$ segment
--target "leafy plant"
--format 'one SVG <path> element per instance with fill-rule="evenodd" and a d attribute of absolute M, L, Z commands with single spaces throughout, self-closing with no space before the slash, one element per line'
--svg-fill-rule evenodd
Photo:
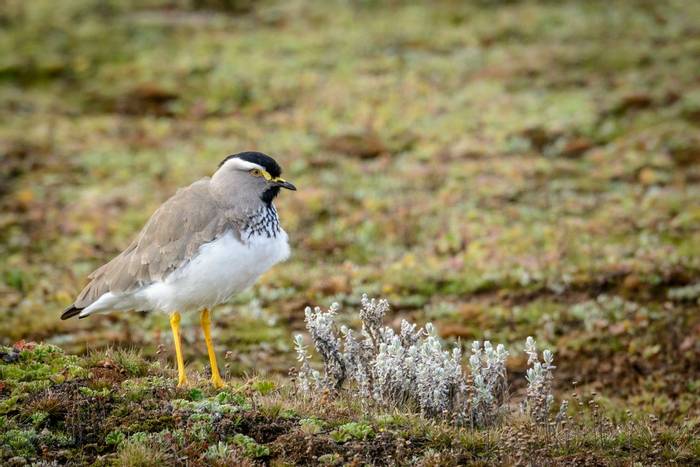
<path fill-rule="evenodd" d="M 107 434 L 105 438 L 105 443 L 108 445 L 113 445 L 118 446 L 126 440 L 126 435 L 120 430 L 114 430 Z"/>
<path fill-rule="evenodd" d="M 109 388 L 105 388 L 98 390 L 87 387 L 81 387 L 79 390 L 82 395 L 86 397 L 106 398 L 106 397 L 110 396 L 111 392 Z"/>
<path fill-rule="evenodd" d="M 320 433 L 323 429 L 323 423 L 319 420 L 315 418 L 305 418 L 298 421 L 301 428 L 302 432 L 309 434 L 313 434 Z"/>
<path fill-rule="evenodd" d="M 265 457 L 270 455 L 270 451 L 268 447 L 263 445 L 258 444 L 255 440 L 245 435 L 239 433 L 232 437 L 232 442 L 237 445 L 243 448 L 246 456 L 252 458 L 258 458 Z"/>
<path fill-rule="evenodd" d="M 528 365 L 532 366 L 527 370 L 526 377 L 528 384 L 527 389 L 526 398 L 523 404 L 525 412 L 535 421 L 541 423 L 547 422 L 554 399 L 552 391 L 553 370 L 556 368 L 552 365 L 553 361 L 553 356 L 552 352 L 548 350 L 544 350 L 541 363 L 539 359 L 535 341 L 532 337 L 528 337 L 526 341 L 525 351 L 528 356 Z"/>
<path fill-rule="evenodd" d="M 35 454 L 36 450 L 35 443 L 37 439 L 37 434 L 35 430 L 31 429 L 24 430 L 20 429 L 10 429 L 4 433 L 0 433 L 0 447 L 9 451 L 9 453 L 13 456 L 29 457 Z"/>
<path fill-rule="evenodd" d="M 331 437 L 337 442 L 343 443 L 353 439 L 358 440 L 365 440 L 374 437 L 374 432 L 371 426 L 364 423 L 354 422 L 349 422 L 339 427 L 331 433 Z"/>
<path fill-rule="evenodd" d="M 233 454 L 233 449 L 229 445 L 221 441 L 216 444 L 212 444 L 206 451 L 205 456 L 208 460 L 213 461 L 220 460 L 224 460 Z"/>
<path fill-rule="evenodd" d="M 41 425 L 49 416 L 50 415 L 46 412 L 42 411 L 36 411 L 38 412 L 34 412 L 31 416 L 32 424 L 35 428 Z"/>
<path fill-rule="evenodd" d="M 194 401 L 199 401 L 203 399 L 204 398 L 204 394 L 202 390 L 198 388 L 194 388 L 189 390 L 188 395 L 189 400 Z"/>

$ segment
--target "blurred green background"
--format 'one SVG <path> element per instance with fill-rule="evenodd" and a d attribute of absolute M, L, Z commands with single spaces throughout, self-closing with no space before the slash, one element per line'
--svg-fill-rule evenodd
<path fill-rule="evenodd" d="M 528 334 L 556 352 L 559 391 L 568 392 L 574 380 L 595 390 L 620 407 L 651 408 L 668 420 L 699 419 L 700 369 L 700 71 L 700 1 L 528 1 L 402 2 L 398 1 L 74 0 L 3 0 L 0 11 L 0 344 L 22 339 L 48 341 L 75 353 L 110 346 L 136 346 L 152 357 L 172 360 L 169 330 L 165 315 L 118 314 L 64 322 L 57 318 L 85 283 L 86 275 L 125 247 L 157 206 L 182 186 L 211 173 L 227 154 L 254 149 L 275 156 L 300 191 L 282 194 L 277 204 L 294 250 L 291 260 L 273 269 L 250 291 L 214 311 L 215 340 L 229 377 L 247 373 L 284 374 L 292 364 L 291 334 L 303 329 L 303 307 L 339 301 L 352 311 L 362 292 L 384 296 L 394 304 L 392 320 L 433 321 L 447 340 L 488 339 L 518 347 Z M 185 352 L 191 366 L 203 368 L 206 352 L 195 316 L 186 317 Z M 524 370 L 524 359 L 515 354 L 509 364 L 515 375 Z"/>

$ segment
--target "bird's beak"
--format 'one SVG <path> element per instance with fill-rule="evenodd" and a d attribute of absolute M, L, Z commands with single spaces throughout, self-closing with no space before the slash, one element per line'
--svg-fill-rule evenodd
<path fill-rule="evenodd" d="M 283 179 L 283 178 L 278 177 L 270 181 L 276 186 L 288 189 L 294 191 L 296 191 L 296 186 L 291 183 Z"/>

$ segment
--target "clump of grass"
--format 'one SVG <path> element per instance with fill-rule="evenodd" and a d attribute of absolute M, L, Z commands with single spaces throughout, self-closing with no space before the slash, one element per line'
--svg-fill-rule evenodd
<path fill-rule="evenodd" d="M 144 440 L 140 438 L 131 439 L 121 444 L 118 450 L 114 465 L 129 467 L 149 467 L 157 465 L 166 465 L 167 461 L 167 455 L 157 443 L 150 440 Z"/>
<path fill-rule="evenodd" d="M 273 381 L 267 380 L 258 380 L 252 382 L 251 385 L 252 389 L 258 393 L 263 396 L 267 395 L 271 393 L 276 389 L 276 385 Z"/>
<path fill-rule="evenodd" d="M 129 349 L 117 349 L 110 352 L 109 355 L 116 364 L 125 371 L 128 376 L 133 377 L 138 377 L 146 375 L 149 365 L 147 361 L 143 358 L 142 354 L 139 350 Z"/>
<path fill-rule="evenodd" d="M 430 322 L 422 328 L 403 320 L 398 333 L 382 323 L 390 304 L 385 300 L 371 299 L 363 295 L 359 315 L 362 325 L 359 334 L 345 326 L 340 327 L 340 338 L 335 320 L 340 307 L 335 303 L 326 311 L 307 308 L 305 321 L 313 343 L 324 364 L 324 374 L 312 369 L 308 352 L 301 336 L 294 337 L 299 365 L 297 383 L 301 393 L 313 396 L 336 392 L 344 387 L 361 399 L 366 407 L 398 408 L 411 411 L 415 410 L 428 417 L 450 419 L 472 426 L 487 426 L 498 422 L 507 409 L 505 404 L 508 397 L 506 362 L 508 352 L 503 345 L 494 346 L 488 341 L 473 341 L 469 361 L 470 373 L 466 376 L 462 366 L 462 355 L 460 347 L 445 350 L 434 326 Z M 527 414 L 540 423 L 546 423 L 553 401 L 551 383 L 553 376 L 553 353 L 547 350 L 543 354 L 544 361 L 540 363 L 534 341 L 530 336 L 525 346 L 529 356 L 528 393 L 525 405 Z"/>

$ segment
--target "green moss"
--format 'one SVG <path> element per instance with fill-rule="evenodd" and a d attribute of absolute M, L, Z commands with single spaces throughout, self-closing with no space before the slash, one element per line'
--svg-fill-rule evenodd
<path fill-rule="evenodd" d="M 0 414 L 9 413 L 16 409 L 19 402 L 27 399 L 32 395 L 47 389 L 56 383 L 88 376 L 87 370 L 78 365 L 78 359 L 74 356 L 67 356 L 57 347 L 45 344 L 33 344 L 19 351 L 6 347 L 0 348 L 0 352 L 17 356 L 11 361 L 0 366 L 0 378 L 6 391 L 10 392 L 9 396 L 0 402 Z"/>
<path fill-rule="evenodd" d="M 223 403 L 219 401 L 219 396 L 212 398 L 203 398 L 197 401 L 191 401 L 180 399 L 175 399 L 171 401 L 173 408 L 189 412 L 206 413 L 213 413 L 234 414 L 248 409 L 251 407 L 249 403 L 244 402 L 240 405 L 236 403 Z"/>
<path fill-rule="evenodd" d="M 154 392 L 165 391 L 172 389 L 173 385 L 173 381 L 168 378 L 160 376 L 148 376 L 146 377 L 126 380 L 121 383 L 121 388 L 120 395 L 131 401 L 140 401 L 152 397 Z"/>

